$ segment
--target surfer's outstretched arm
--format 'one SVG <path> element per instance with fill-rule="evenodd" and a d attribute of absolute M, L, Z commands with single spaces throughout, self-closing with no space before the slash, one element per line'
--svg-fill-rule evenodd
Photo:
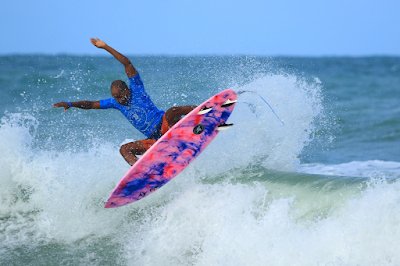
<path fill-rule="evenodd" d="M 135 77 L 138 73 L 128 58 L 109 46 L 103 41 L 97 38 L 91 38 L 91 43 L 97 47 L 103 49 L 107 51 L 111 54 L 120 62 L 124 65 L 125 69 L 125 71 L 128 77 Z"/>
<path fill-rule="evenodd" d="M 53 104 L 54 109 L 55 108 L 60 107 L 64 107 L 64 111 L 65 111 L 71 107 L 74 107 L 82 109 L 101 109 L 100 105 L 100 101 L 85 101 L 71 102 L 64 101 L 57 103 Z"/>

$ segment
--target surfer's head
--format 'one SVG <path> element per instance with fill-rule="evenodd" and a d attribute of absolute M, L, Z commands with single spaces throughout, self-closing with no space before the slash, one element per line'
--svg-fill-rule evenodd
<path fill-rule="evenodd" d="M 111 93 L 114 99 L 119 103 L 123 105 L 125 105 L 128 103 L 130 95 L 130 92 L 128 87 L 124 81 L 120 80 L 116 80 L 112 82 L 111 89 Z"/>

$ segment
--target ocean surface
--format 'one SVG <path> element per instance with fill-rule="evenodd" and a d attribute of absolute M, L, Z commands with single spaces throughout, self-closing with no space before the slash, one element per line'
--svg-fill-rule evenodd
<path fill-rule="evenodd" d="M 141 74 L 146 89 L 159 109 L 182 105 L 197 105 L 223 89 L 232 89 L 238 92 L 238 102 L 228 122 L 235 124 L 231 129 L 221 132 L 213 142 L 188 168 L 157 192 L 135 203 L 117 209 L 104 209 L 103 205 L 115 186 L 130 167 L 119 154 L 119 147 L 126 142 L 144 138 L 117 110 L 89 110 L 52 108 L 52 104 L 60 101 L 97 100 L 109 98 L 111 81 L 118 79 L 127 80 L 122 66 L 113 57 L 20 55 L 21 56 L 0 56 L 0 265 L 308 265 L 400 265 L 400 57 L 290 57 L 210 56 L 183 57 L 173 56 L 128 56 Z"/>

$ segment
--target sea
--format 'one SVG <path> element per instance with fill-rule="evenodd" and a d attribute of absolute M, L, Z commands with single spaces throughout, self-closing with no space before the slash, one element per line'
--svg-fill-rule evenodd
<path fill-rule="evenodd" d="M 202 154 L 180 174 L 157 192 L 139 201 L 119 208 L 103 209 L 104 204 L 114 187 L 130 168 L 118 152 L 121 144 L 145 138 L 116 110 L 92 110 L 53 108 L 51 104 L 63 101 L 99 100 L 109 98 L 111 81 L 118 79 L 127 80 L 123 66 L 111 56 L 80 56 L 62 54 L 58 55 L 2 55 L 0 61 L 0 265 L 292 265 L 400 265 L 400 57 L 388 56 L 353 57 L 278 57 L 256 56 L 149 56 L 127 55 L 141 74 L 146 90 L 158 108 L 165 110 L 173 106 L 197 105 L 224 89 L 232 89 L 238 93 L 238 102 L 228 121 L 233 127 L 220 133 Z"/>

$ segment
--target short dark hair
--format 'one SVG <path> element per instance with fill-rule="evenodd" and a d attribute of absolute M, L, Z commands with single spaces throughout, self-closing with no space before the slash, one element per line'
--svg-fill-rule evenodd
<path fill-rule="evenodd" d="M 127 89 L 128 89 L 128 87 L 124 81 L 120 80 L 116 80 L 112 82 L 112 86 L 116 85 L 114 86 L 116 86 L 123 91 Z"/>

